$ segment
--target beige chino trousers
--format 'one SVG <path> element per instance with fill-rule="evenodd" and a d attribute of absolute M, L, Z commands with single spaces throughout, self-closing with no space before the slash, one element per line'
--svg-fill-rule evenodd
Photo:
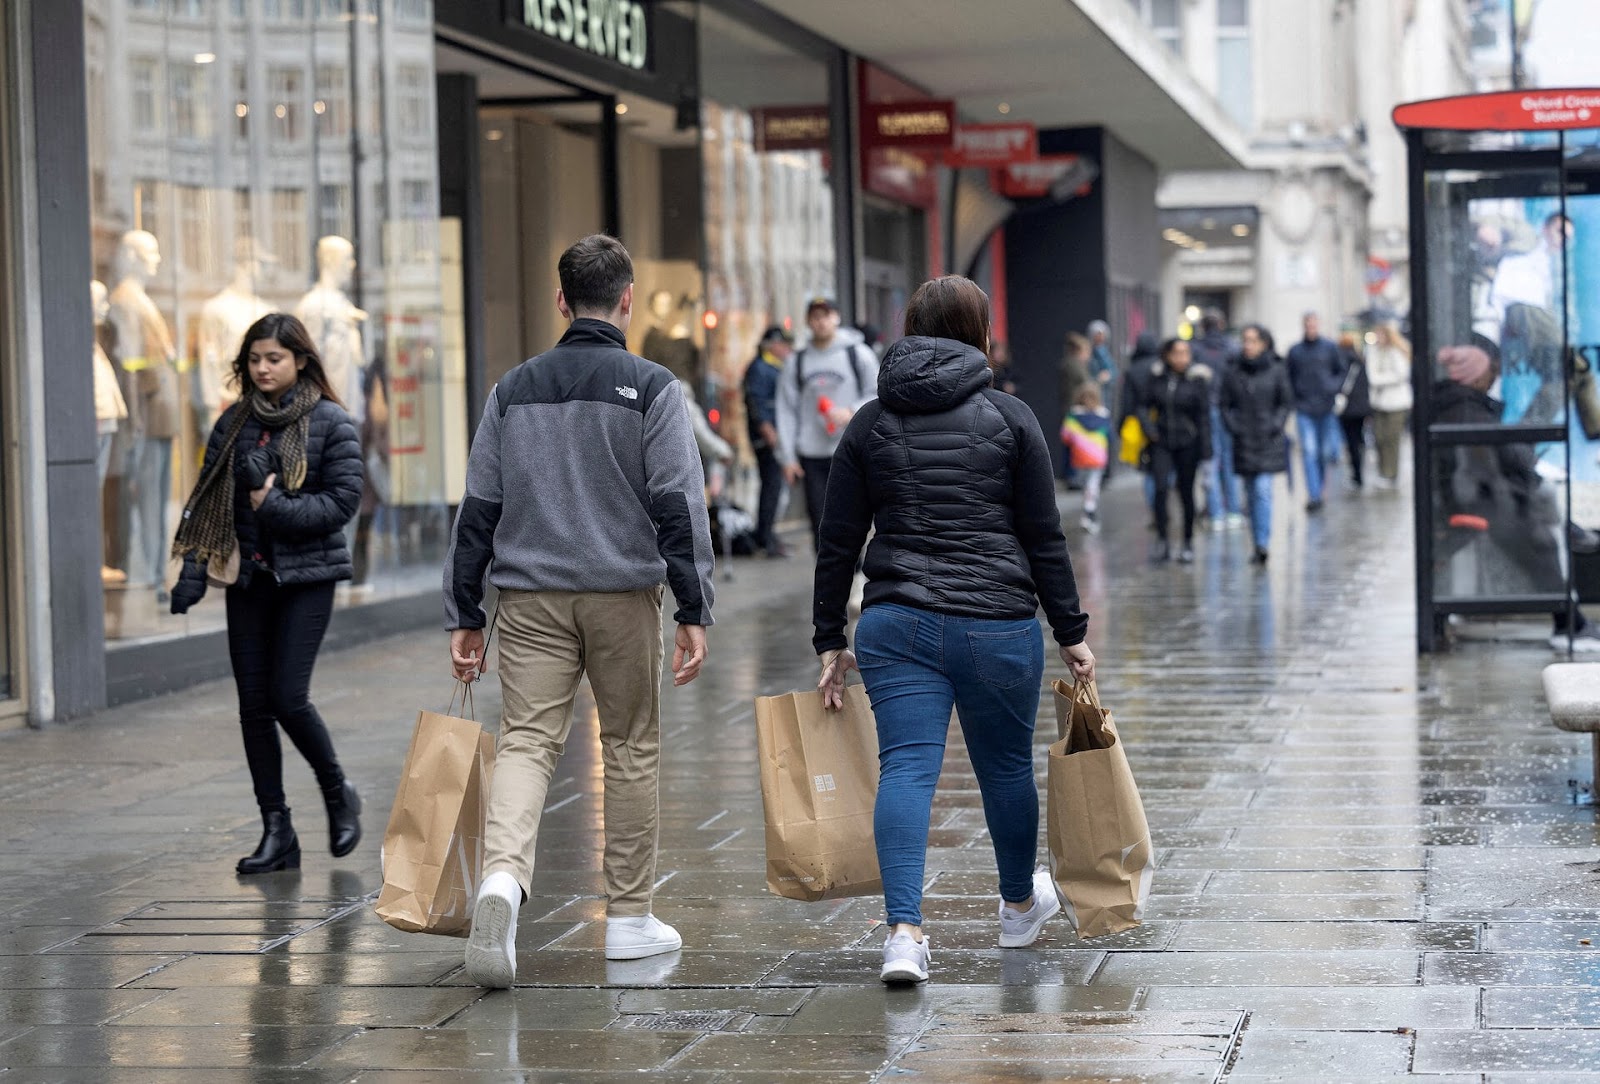
<path fill-rule="evenodd" d="M 583 675 L 588 675 L 597 707 L 604 776 L 604 874 L 609 916 L 634 917 L 650 913 L 657 860 L 660 706 L 663 641 L 661 629 L 662 587 L 627 593 L 501 592 L 497 623 L 504 708 L 489 799 L 485 845 L 484 875 L 502 870 L 513 875 L 526 894 L 530 889 L 539 827 L 550 781 L 571 729 L 573 704 Z"/>

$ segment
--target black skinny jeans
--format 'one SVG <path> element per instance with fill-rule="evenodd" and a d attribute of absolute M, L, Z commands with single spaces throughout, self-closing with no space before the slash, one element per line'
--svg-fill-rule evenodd
<path fill-rule="evenodd" d="M 1363 485 L 1363 462 L 1366 449 L 1366 417 L 1340 417 L 1340 424 L 1350 462 L 1351 478 L 1354 485 L 1359 486 Z"/>
<path fill-rule="evenodd" d="M 1202 458 L 1202 449 L 1197 446 L 1170 449 L 1157 443 L 1150 448 L 1150 471 L 1155 483 L 1154 515 L 1157 536 L 1163 541 L 1168 540 L 1169 522 L 1169 487 L 1175 477 L 1183 515 L 1183 540 L 1185 544 L 1192 542 L 1196 515 L 1195 480 Z"/>
<path fill-rule="evenodd" d="M 832 458 L 799 457 L 799 463 L 804 472 L 803 480 L 806 496 L 808 513 L 812 527 L 814 552 L 820 552 L 820 532 Z"/>
<path fill-rule="evenodd" d="M 756 451 L 760 483 L 760 491 L 756 533 L 759 545 L 768 553 L 776 552 L 780 545 L 775 533 L 775 525 L 785 483 L 782 468 L 773 449 L 763 448 Z"/>
<path fill-rule="evenodd" d="M 317 654 L 332 613 L 335 587 L 333 582 L 281 587 L 269 573 L 257 571 L 246 588 L 231 587 L 225 592 L 230 654 L 238 693 L 243 741 L 258 804 L 263 811 L 286 810 L 279 725 L 310 764 L 323 790 L 338 788 L 345 779 L 324 721 L 309 700 L 309 686 Z"/>

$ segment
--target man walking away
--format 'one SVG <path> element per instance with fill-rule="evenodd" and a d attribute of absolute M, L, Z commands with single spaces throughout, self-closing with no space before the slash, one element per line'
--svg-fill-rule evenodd
<path fill-rule="evenodd" d="M 785 484 L 783 470 L 778 460 L 777 405 L 778 388 L 783 368 L 792 351 L 790 334 L 782 327 L 775 324 L 764 331 L 755 356 L 744 373 L 743 389 L 749 438 L 757 459 L 760 482 L 760 492 L 757 525 L 757 544 L 763 547 L 769 557 L 782 558 L 790 555 L 776 535 L 775 524 Z"/>
<path fill-rule="evenodd" d="M 1211 459 L 1205 466 L 1206 513 L 1212 530 L 1243 526 L 1242 499 L 1234 468 L 1232 438 L 1221 417 L 1220 394 L 1235 351 L 1224 333 L 1223 318 L 1214 308 L 1202 316 L 1200 337 L 1192 345 L 1193 360 L 1213 372 L 1210 416 L 1213 446 Z"/>
<path fill-rule="evenodd" d="M 796 352 L 779 379 L 777 409 L 778 457 L 790 486 L 804 479 L 807 510 L 812 524 L 814 548 L 818 539 L 832 457 L 843 437 L 845 428 L 858 409 L 876 397 L 878 365 L 876 357 L 854 329 L 840 330 L 840 312 L 834 299 L 820 295 L 809 301 L 806 318 L 811 335 L 810 343 Z"/>
<path fill-rule="evenodd" d="M 596 234 L 579 241 L 560 256 L 557 308 L 571 325 L 553 349 L 516 367 L 491 391 L 470 453 L 466 489 L 445 563 L 444 598 L 455 677 L 474 681 L 484 667 L 484 574 L 500 590 L 498 619 L 504 710 L 488 804 L 483 876 L 464 959 L 471 980 L 489 988 L 509 988 L 515 976 L 516 915 L 530 888 L 541 814 L 551 777 L 571 728 L 573 702 L 582 676 L 589 676 L 598 713 L 603 765 L 608 959 L 636 959 L 681 948 L 681 936 L 651 914 L 657 852 L 662 583 L 669 583 L 678 604 L 673 668 L 675 686 L 694 681 L 706 657 L 705 627 L 711 624 L 713 559 L 701 466 L 681 385 L 668 370 L 627 352 L 625 336 L 634 301 L 633 266 L 625 248 L 613 238 Z"/>
<path fill-rule="evenodd" d="M 1308 499 L 1307 511 L 1314 513 L 1322 509 L 1326 465 L 1337 461 L 1341 437 L 1338 417 L 1334 409 L 1336 397 L 1340 394 L 1345 374 L 1343 360 L 1335 343 L 1320 336 L 1318 314 L 1308 311 L 1303 318 L 1303 339 L 1290 348 L 1287 357 L 1288 374 L 1295 401 L 1298 433 L 1306 478 Z"/>

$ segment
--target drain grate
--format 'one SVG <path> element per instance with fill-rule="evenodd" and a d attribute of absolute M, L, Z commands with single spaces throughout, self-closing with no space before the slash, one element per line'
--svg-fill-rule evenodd
<path fill-rule="evenodd" d="M 710 1032 L 735 1030 L 747 1015 L 730 1011 L 677 1011 L 654 1014 L 640 1014 L 626 1016 L 624 1028 L 662 1031 L 691 1032 Z"/>

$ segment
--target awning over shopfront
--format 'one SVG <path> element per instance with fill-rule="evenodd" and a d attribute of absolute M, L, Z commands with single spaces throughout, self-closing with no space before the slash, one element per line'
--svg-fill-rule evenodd
<path fill-rule="evenodd" d="M 1177 57 L 1144 26 L 1126 0 L 1010 0 L 999 4 L 982 0 L 872 0 L 766 0 L 770 8 L 921 85 L 933 96 L 955 99 L 967 120 L 1000 120 L 999 103 L 1009 106 L 1009 118 L 1030 121 L 1042 128 L 1102 125 L 1163 170 L 1238 168 L 1247 139 Z"/>

